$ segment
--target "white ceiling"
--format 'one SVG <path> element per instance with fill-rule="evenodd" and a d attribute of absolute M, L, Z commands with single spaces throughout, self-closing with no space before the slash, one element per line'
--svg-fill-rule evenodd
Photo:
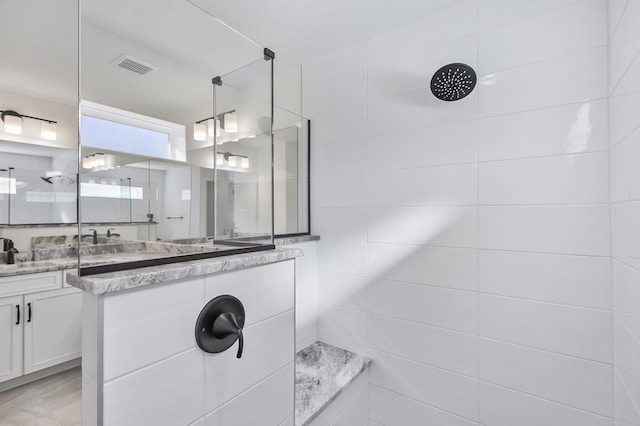
<path fill-rule="evenodd" d="M 278 65 L 286 68 L 307 62 L 318 56 L 322 56 L 364 40 L 390 29 L 412 21 L 440 9 L 460 2 L 461 0 L 272 0 L 250 0 L 246 1 L 228 0 L 189 0 L 254 41 L 275 51 Z"/>
<path fill-rule="evenodd" d="M 81 56 L 82 60 L 82 97 L 91 100 L 163 118 L 184 115 L 184 111 L 209 103 L 211 99 L 211 78 L 228 72 L 262 57 L 262 45 L 276 51 L 276 67 L 282 71 L 345 47 L 460 1 L 454 0 L 215 0 L 81 0 L 82 16 Z M 0 17 L 0 33 L 3 45 L 0 67 L 0 88 L 11 90 L 67 103 L 77 102 L 77 0 L 38 1 L 32 0 L 4 0 Z M 141 76 L 117 68 L 109 63 L 121 54 L 128 54 L 158 67 L 157 71 Z M 239 31 L 242 35 L 228 27 L 225 23 Z"/>

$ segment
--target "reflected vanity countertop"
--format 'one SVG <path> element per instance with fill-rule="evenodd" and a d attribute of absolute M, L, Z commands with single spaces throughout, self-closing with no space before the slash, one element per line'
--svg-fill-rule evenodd
<path fill-rule="evenodd" d="M 8 277 L 12 276 L 45 272 L 77 268 L 77 258 L 64 258 L 62 259 L 57 259 L 42 261 L 19 262 L 10 265 L 4 264 L 0 264 L 0 277 Z"/>
<path fill-rule="evenodd" d="M 284 246 L 297 244 L 305 242 L 316 241 L 320 240 L 320 236 L 316 235 L 298 235 L 300 236 L 280 237 L 275 237 L 275 245 L 280 246 Z"/>
<path fill-rule="evenodd" d="M 26 223 L 22 224 L 0 224 L 0 228 L 27 228 L 70 227 L 76 227 L 79 225 L 76 223 Z M 82 225 L 83 227 L 94 226 L 125 226 L 150 224 L 151 225 L 157 225 L 158 222 L 141 221 L 139 222 L 105 222 L 87 223 L 83 222 Z"/>
<path fill-rule="evenodd" d="M 85 276 L 78 276 L 76 272 L 71 272 L 66 275 L 66 282 L 71 285 L 93 294 L 101 294 L 120 291 L 128 289 L 158 284 L 200 276 L 289 260 L 304 255 L 300 249 L 278 249 L 225 256 L 149 267 Z"/>

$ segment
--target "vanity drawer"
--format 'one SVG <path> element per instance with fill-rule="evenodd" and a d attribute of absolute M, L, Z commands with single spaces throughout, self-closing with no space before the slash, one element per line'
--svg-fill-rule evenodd
<path fill-rule="evenodd" d="M 60 288 L 62 288 L 62 271 L 52 271 L 50 272 L 45 272 L 29 274 L 17 275 L 9 277 L 0 277 L 0 297 L 5 297 Z"/>

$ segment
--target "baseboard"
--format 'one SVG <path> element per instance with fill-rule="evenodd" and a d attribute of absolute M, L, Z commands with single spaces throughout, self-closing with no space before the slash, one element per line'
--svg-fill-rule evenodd
<path fill-rule="evenodd" d="M 0 383 L 0 392 L 2 392 L 27 384 L 44 378 L 76 367 L 81 366 L 81 358 L 77 358 L 33 373 L 25 375 Z"/>

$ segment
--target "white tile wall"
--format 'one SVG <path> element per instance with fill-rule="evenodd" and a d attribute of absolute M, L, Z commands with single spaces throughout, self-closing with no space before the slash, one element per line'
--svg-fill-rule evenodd
<path fill-rule="evenodd" d="M 368 240 L 375 243 L 425 245 L 460 247 L 467 247 L 472 248 L 477 246 L 477 206 L 455 206 L 453 207 L 371 207 L 368 212 L 369 235 Z"/>
<path fill-rule="evenodd" d="M 640 102 L 640 85 L 636 79 L 640 68 L 640 28 L 637 24 L 640 17 L 640 2 L 633 0 L 610 0 L 609 5 L 609 54 L 610 132 L 610 189 L 612 230 L 614 333 L 614 412 L 615 424 L 621 426 L 640 426 L 640 346 L 638 322 L 637 318 L 640 311 L 638 279 L 640 275 L 640 253 L 637 242 L 640 235 L 638 217 L 640 193 L 638 178 L 640 167 L 640 117 L 637 113 Z"/>
<path fill-rule="evenodd" d="M 609 209 L 608 205 L 577 206 L 560 205 L 558 206 L 514 206 L 480 207 L 479 216 L 479 243 L 481 248 L 491 249 L 566 254 L 575 254 L 595 256 L 608 256 L 610 252 Z"/>
<path fill-rule="evenodd" d="M 480 294 L 479 299 L 479 332 L 482 336 L 578 357 L 612 364 L 612 316 L 610 311 L 576 307 L 507 297 Z"/>
<path fill-rule="evenodd" d="M 477 294 L 470 291 L 462 291 L 416 284 L 384 280 L 376 280 L 371 282 L 368 289 L 368 308 L 370 312 L 378 314 L 467 333 L 477 333 Z"/>
<path fill-rule="evenodd" d="M 609 189 L 609 132 L 624 146 L 640 146 L 640 128 L 635 111 L 640 104 L 628 91 L 637 87 L 623 63 L 609 76 L 607 31 L 634 48 L 634 13 L 625 0 L 602 0 L 542 0 L 528 3 L 503 0 L 466 0 L 349 48 L 304 65 L 303 90 L 312 92 L 305 114 L 312 115 L 312 144 L 319 147 L 315 162 L 314 229 L 322 235 L 318 259 L 319 337 L 372 354 L 369 418 L 371 426 L 416 424 L 506 426 L 518 425 L 613 426 L 613 330 L 633 321 L 612 316 L 611 237 L 615 253 L 635 254 L 635 231 L 628 227 L 610 229 L 610 192 L 619 194 L 617 200 L 640 199 L 640 180 L 631 150 L 620 154 L 621 171 L 615 179 L 627 185 L 615 192 Z M 435 70 L 446 63 L 461 61 L 476 67 L 479 77 L 478 89 L 459 102 L 440 102 L 430 94 L 427 83 Z M 608 77 L 619 81 L 611 105 L 619 113 L 609 130 Z M 618 266 L 619 275 L 627 277 L 618 287 L 634 295 L 632 274 Z M 637 216 L 634 209 L 623 207 L 612 213 L 628 221 Z M 330 147 L 344 147 L 343 158 L 333 159 Z M 629 348 L 633 334 L 627 333 L 618 350 Z M 612 32 L 608 20 L 616 21 L 617 30 Z M 628 297 L 617 297 L 621 306 Z"/>
<path fill-rule="evenodd" d="M 477 377 L 477 347 L 478 343 L 476 334 L 467 334 L 407 321 L 376 315 L 370 314 L 368 318 L 369 330 L 369 345 L 376 350 L 408 358 L 429 365 L 473 377 Z"/>
<path fill-rule="evenodd" d="M 386 354 L 382 352 L 372 351 L 372 356 L 375 360 L 371 367 L 370 378 L 372 384 L 404 395 L 425 404 L 437 407 L 452 414 L 474 421 L 478 421 L 478 385 L 476 380 L 471 378 L 409 360 L 405 358 Z"/>
<path fill-rule="evenodd" d="M 477 203 L 477 166 L 473 164 L 467 165 L 458 165 L 411 169 L 380 171 L 373 171 L 368 174 L 368 202 L 370 206 L 424 206 L 473 205 Z"/>
<path fill-rule="evenodd" d="M 481 205 L 589 204 L 608 203 L 608 154 L 603 152 L 566 156 L 558 156 L 542 158 L 512 160 L 482 163 L 479 169 L 479 200 Z M 542 169 L 546 173 L 539 173 Z"/>
<path fill-rule="evenodd" d="M 606 99 L 572 104 L 494 117 L 479 121 L 479 153 L 480 161 L 484 161 L 581 153 L 608 150 L 608 112 Z"/>
<path fill-rule="evenodd" d="M 607 47 L 601 47 L 546 60 L 528 65 L 481 76 L 479 82 L 479 111 L 481 118 L 567 104 L 605 98 L 607 94 Z M 590 72 L 559 72 L 558 70 L 587 70 Z"/>
<path fill-rule="evenodd" d="M 479 254 L 479 291 L 486 293 L 569 305 L 612 310 L 611 280 L 611 263 L 609 258 L 603 257 L 559 255 L 505 251 L 481 250 Z"/>
<path fill-rule="evenodd" d="M 243 329 L 245 341 L 243 356 L 240 360 L 236 358 L 235 346 L 230 350 L 217 354 L 204 354 L 205 403 L 207 412 L 214 410 L 254 384 L 264 379 L 272 372 L 280 369 L 292 361 L 292 349 L 294 345 L 294 314 L 291 310 Z"/>
<path fill-rule="evenodd" d="M 444 426 L 468 426 L 477 425 L 478 423 L 470 421 L 438 408 L 404 396 L 373 384 L 369 389 L 370 405 L 370 418 L 374 420 L 376 425 L 415 425 L 420 424 Z"/>
<path fill-rule="evenodd" d="M 599 0 L 586 0 L 563 7 L 559 7 L 548 12 L 533 16 L 481 33 L 479 39 L 479 73 L 485 74 L 529 64 L 552 57 L 563 56 L 578 51 L 606 45 L 607 41 L 607 26 L 602 24 L 602 18 L 607 14 L 607 5 L 605 1 Z M 541 37 L 540 28 L 544 28 L 545 34 Z M 555 40 L 551 44 L 548 40 Z"/>
<path fill-rule="evenodd" d="M 479 348 L 479 374 L 483 381 L 543 398 L 594 413 L 610 417 L 612 416 L 612 395 L 611 365 L 567 356 L 487 339 L 481 338 Z"/>
<path fill-rule="evenodd" d="M 104 340 L 104 348 L 119 348 L 105 352 L 104 361 L 104 379 L 107 381 L 171 355 L 196 347 L 196 343 L 193 337 L 194 325 L 205 302 L 204 295 L 204 278 L 196 278 L 169 285 L 134 290 L 124 293 L 113 293 L 105 297 Z M 147 302 L 151 299 L 158 301 L 152 304 Z"/>
<path fill-rule="evenodd" d="M 480 390 L 481 407 L 480 420 L 482 425 L 491 426 L 538 426 L 542 424 L 557 425 L 606 426 L 612 426 L 612 419 L 607 417 L 563 405 L 546 399 L 482 382 Z"/>
<path fill-rule="evenodd" d="M 294 399 L 292 381 L 294 374 L 294 363 L 290 363 L 211 413 L 206 418 L 206 426 L 242 426 L 263 424 L 268 425 L 279 425 L 290 416 L 292 403 Z"/>
<path fill-rule="evenodd" d="M 198 348 L 193 348 L 128 375 L 104 384 L 104 424 L 114 426 L 143 424 L 166 425 L 188 424 L 198 419 L 205 411 L 203 390 L 205 379 L 203 372 L 203 352 Z M 153 389 L 148 385 L 153 383 Z"/>
<path fill-rule="evenodd" d="M 452 288 L 470 290 L 476 290 L 477 253 L 474 249 L 386 244 L 369 244 L 367 254 L 367 274 L 372 277 Z"/>
<path fill-rule="evenodd" d="M 367 151 L 368 159 L 367 163 L 369 170 L 379 170 L 417 168 L 458 163 L 471 163 L 476 161 L 478 132 L 477 128 L 478 122 L 473 120 L 468 122 L 439 126 L 406 130 L 400 129 L 396 132 L 372 136 L 368 140 Z"/>
<path fill-rule="evenodd" d="M 96 364 L 85 368 L 86 414 L 95 419 L 100 395 L 90 375 L 96 372 L 102 358 L 104 366 L 104 425 L 134 425 L 141 424 L 174 425 L 204 424 L 204 418 L 207 414 L 206 424 L 252 424 L 257 416 L 269 424 L 280 424 L 293 414 L 294 308 L 294 260 L 274 264 L 160 285 L 140 290 L 132 290 L 93 297 L 92 302 L 100 302 L 97 297 L 104 297 L 104 345 L 97 344 L 99 352 L 84 360 Z M 246 312 L 244 353 L 240 359 L 236 358 L 236 343 L 230 350 L 215 354 L 205 353 L 196 346 L 193 328 L 199 313 L 206 301 L 221 294 L 233 294 L 243 302 Z M 94 307 L 85 313 L 97 317 L 103 314 L 96 303 L 88 303 Z M 316 267 L 314 259 L 307 259 L 302 265 Z M 316 303 L 310 303 L 309 307 L 316 309 Z M 246 410 L 247 405 L 253 406 L 252 410 Z"/>

